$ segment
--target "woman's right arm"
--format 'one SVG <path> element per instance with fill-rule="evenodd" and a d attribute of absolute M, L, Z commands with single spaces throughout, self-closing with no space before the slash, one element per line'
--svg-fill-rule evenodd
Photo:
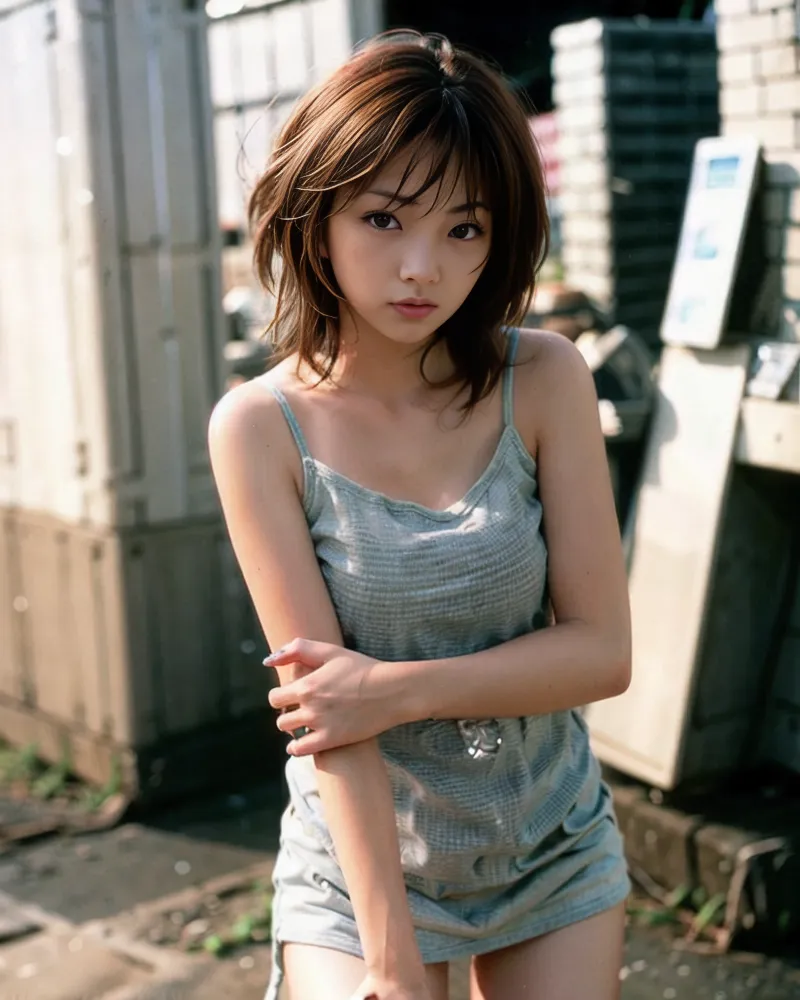
<path fill-rule="evenodd" d="M 296 636 L 342 645 L 342 636 L 335 612 L 317 562 L 301 503 L 302 469 L 294 444 L 276 400 L 258 383 L 247 383 L 228 393 L 216 406 L 209 425 L 209 445 L 212 467 L 232 544 L 270 648 L 276 650 Z M 375 739 L 321 753 L 314 757 L 321 801 L 354 910 L 367 968 L 376 983 L 399 984 L 412 996 L 426 997 L 424 968 L 417 947 L 402 874 L 391 787 Z M 280 670 L 281 684 L 292 679 L 291 667 Z"/>

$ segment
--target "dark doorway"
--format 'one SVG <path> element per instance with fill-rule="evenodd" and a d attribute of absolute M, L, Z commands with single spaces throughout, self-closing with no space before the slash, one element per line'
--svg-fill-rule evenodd
<path fill-rule="evenodd" d="M 559 4 L 526 3 L 515 0 L 498 0 L 490 5 L 483 0 L 439 0 L 434 4 L 427 0 L 385 0 L 387 28 L 412 28 L 425 32 L 436 32 L 446 35 L 453 43 L 463 45 L 494 60 L 514 83 L 525 92 L 535 111 L 544 112 L 552 109 L 550 36 L 554 28 L 562 24 L 594 17 L 615 18 L 646 16 L 654 19 L 671 18 L 701 19 L 710 0 L 597 0 L 593 3 L 582 0 L 563 0 Z"/>

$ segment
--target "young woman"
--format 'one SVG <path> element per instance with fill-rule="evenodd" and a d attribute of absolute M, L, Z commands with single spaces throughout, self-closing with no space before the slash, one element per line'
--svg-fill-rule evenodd
<path fill-rule="evenodd" d="M 542 173 L 523 110 L 495 71 L 443 40 L 407 34 L 377 39 L 303 99 L 284 127 L 251 203 L 257 271 L 278 296 L 274 329 L 282 360 L 267 373 L 229 392 L 217 405 L 210 424 L 210 454 L 230 534 L 282 682 L 269 695 L 281 730 L 294 733 L 287 770 L 290 793 L 275 870 L 273 1000 L 285 978 L 292 1000 L 447 1000 L 449 960 L 471 955 L 473 1000 L 610 1000 L 618 995 L 627 875 L 618 831 L 578 707 L 623 692 L 629 681 L 629 619 L 626 580 L 592 378 L 575 348 L 559 335 L 512 329 L 523 313 L 548 241 Z"/>

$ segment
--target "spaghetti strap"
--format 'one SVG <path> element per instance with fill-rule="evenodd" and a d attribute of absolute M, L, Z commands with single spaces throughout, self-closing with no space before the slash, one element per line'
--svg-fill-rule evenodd
<path fill-rule="evenodd" d="M 513 385 L 514 365 L 519 337 L 519 331 L 516 327 L 508 330 L 508 344 L 505 370 L 503 376 L 503 418 L 504 426 L 514 426 L 513 407 Z"/>
<path fill-rule="evenodd" d="M 302 458 L 311 457 L 305 438 L 297 420 L 282 390 L 275 386 L 267 384 L 267 387 L 278 403 L 283 413 Z"/>

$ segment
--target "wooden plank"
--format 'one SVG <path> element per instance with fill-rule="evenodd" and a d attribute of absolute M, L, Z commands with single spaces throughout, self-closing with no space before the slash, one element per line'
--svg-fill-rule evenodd
<path fill-rule="evenodd" d="M 694 691 L 696 670 L 714 565 L 719 527 L 729 479 L 736 429 L 749 356 L 748 347 L 734 346 L 707 352 L 667 347 L 662 354 L 656 407 L 631 534 L 629 582 L 633 625 L 633 680 L 626 694 L 588 707 L 587 716 L 596 752 L 606 763 L 666 789 L 679 782 L 684 739 Z"/>

